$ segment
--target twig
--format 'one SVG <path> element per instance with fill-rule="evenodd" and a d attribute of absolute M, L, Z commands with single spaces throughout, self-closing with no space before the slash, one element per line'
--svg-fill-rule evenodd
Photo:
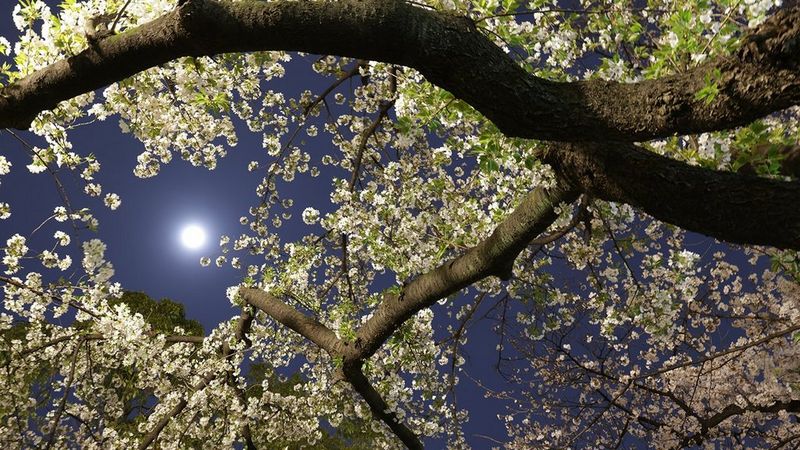
<path fill-rule="evenodd" d="M 127 0 L 126 2 L 120 9 L 116 14 L 114 19 L 109 29 L 109 30 L 112 34 L 115 30 L 118 23 L 127 7 L 129 6 L 132 0 Z"/>
<path fill-rule="evenodd" d="M 397 86 L 396 67 L 392 66 L 390 73 L 390 90 L 391 98 L 381 103 L 378 113 L 378 115 L 368 128 L 362 132 L 353 171 L 349 185 L 349 190 L 352 192 L 357 181 L 368 139 L 375 133 L 382 120 L 387 117 L 389 111 L 395 102 L 395 97 Z"/>
<path fill-rule="evenodd" d="M 52 446 L 57 435 L 58 424 L 66 406 L 66 401 L 73 382 L 77 357 L 80 349 L 85 341 L 82 339 L 77 344 L 72 354 L 71 358 L 70 369 L 62 398 L 55 416 L 53 420 L 50 432 L 45 450 L 49 450 Z"/>
<path fill-rule="evenodd" d="M 599 9 L 588 9 L 552 8 L 546 8 L 548 9 L 526 10 L 504 13 L 493 14 L 479 18 L 475 20 L 476 23 L 488 20 L 494 18 L 514 16 L 542 14 L 557 13 L 565 13 L 584 14 L 588 15 L 593 14 L 605 14 L 609 12 L 619 11 L 638 12 L 646 12 L 667 13 L 672 11 L 668 10 L 651 8 L 635 8 L 615 9 L 611 8 Z"/>
<path fill-rule="evenodd" d="M 63 203 L 67 210 L 74 230 L 77 231 L 77 226 L 72 216 L 74 212 L 65 189 L 56 171 L 51 168 L 35 149 L 35 147 L 20 137 L 18 134 L 11 130 L 7 129 L 3 129 L 29 150 L 29 152 L 35 156 L 45 167 L 52 177 L 56 185 L 58 191 Z"/>
<path fill-rule="evenodd" d="M 157 439 L 160 433 L 166 426 L 172 418 L 177 417 L 185 408 L 188 404 L 188 400 L 182 397 L 176 405 L 165 415 L 160 419 L 152 430 L 145 435 L 137 448 L 140 450 L 145 450 Z M 216 376 L 212 374 L 208 374 L 193 388 L 193 392 L 199 391 L 205 388 Z"/>
<path fill-rule="evenodd" d="M 529 245 L 537 245 L 542 246 L 553 242 L 561 238 L 574 228 L 582 218 L 588 206 L 589 200 L 589 196 L 583 195 L 577 208 L 570 222 L 565 227 L 550 234 L 530 241 Z"/>
<path fill-rule="evenodd" d="M 18 288 L 28 290 L 42 297 L 47 297 L 48 295 L 43 292 L 33 288 L 29 287 L 26 285 L 10 278 L 2 276 L 0 276 L 0 282 L 12 285 Z M 83 307 L 72 301 L 69 301 L 68 304 L 72 307 L 76 309 L 89 315 L 94 318 L 98 318 L 98 315 L 91 311 Z M 53 300 L 61 304 L 65 303 L 60 297 L 53 295 L 48 296 Z"/>
<path fill-rule="evenodd" d="M 308 116 L 312 109 L 325 99 L 328 95 L 345 81 L 360 73 L 360 69 L 366 65 L 366 62 L 362 60 L 358 60 L 353 68 L 341 76 L 321 93 L 310 103 L 303 108 L 303 116 Z"/>
<path fill-rule="evenodd" d="M 800 324 L 799 324 L 778 332 L 771 334 L 752 342 L 738 346 L 701 358 L 697 360 L 693 360 L 669 366 L 656 371 L 638 376 L 633 380 L 637 380 L 652 377 L 674 370 L 703 363 L 735 352 L 739 352 L 764 343 L 776 338 L 778 338 L 795 331 L 800 330 Z"/>

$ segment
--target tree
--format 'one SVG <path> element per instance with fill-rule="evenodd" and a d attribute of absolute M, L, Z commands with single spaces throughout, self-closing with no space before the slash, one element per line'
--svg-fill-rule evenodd
<path fill-rule="evenodd" d="M 103 398 L 108 403 L 114 404 L 119 410 L 118 414 L 109 413 L 114 407 L 102 409 L 102 420 L 113 422 L 113 428 L 135 432 L 138 425 L 146 419 L 150 394 L 147 390 L 139 390 L 136 385 L 137 372 L 134 368 L 122 367 L 92 368 L 102 375 L 94 380 L 94 388 L 103 391 L 101 396 L 95 395 L 95 399 Z M 172 343 L 202 343 L 203 328 L 198 322 L 186 319 L 183 306 L 168 299 L 156 301 L 141 292 L 124 292 L 120 297 L 109 300 L 110 305 L 119 306 L 137 315 L 149 325 L 151 334 L 169 334 L 177 328 L 187 331 L 183 336 L 169 336 L 165 339 Z M 28 416 L 30 421 L 29 428 L 34 432 L 45 429 L 47 422 L 41 422 L 35 411 L 36 407 L 54 400 L 49 386 L 63 368 L 46 360 L 37 362 L 35 370 L 23 371 L 24 376 L 15 378 L 23 389 L 13 396 L 16 403 L 5 405 L 11 409 L 4 411 L 4 416 Z M 56 337 L 47 335 L 45 345 L 22 351 L 22 354 L 4 353 L 3 365 L 7 373 L 21 362 L 14 356 L 24 357 L 28 354 L 35 353 L 47 347 L 57 348 L 74 339 L 83 341 L 83 345 L 90 348 L 89 342 L 103 340 L 105 335 L 90 332 L 96 324 L 91 320 L 72 322 L 68 335 Z M 3 347 L 10 348 L 20 345 L 22 341 L 33 333 L 31 322 L 20 322 L 2 332 Z M 55 414 L 68 417 L 87 427 L 96 426 L 95 419 L 74 410 L 68 411 L 65 404 Z M 77 364 L 77 355 L 73 355 L 72 364 Z M 45 328 L 39 331 L 47 333 L 53 330 Z M 74 378 L 74 369 L 72 365 L 69 369 Z M 27 407 L 35 410 L 23 412 Z M 23 397 L 30 401 L 20 401 Z"/>
<path fill-rule="evenodd" d="M 323 438 L 324 426 L 373 417 L 374 446 L 421 448 L 424 437 L 446 437 L 454 447 L 466 446 L 462 429 L 467 417 L 455 400 L 463 344 L 480 303 L 495 301 L 504 351 L 523 358 L 501 367 L 518 387 L 493 394 L 517 401 L 506 417 L 510 447 L 618 446 L 648 442 L 658 448 L 713 445 L 781 448 L 800 440 L 797 353 L 800 228 L 796 105 L 800 99 L 800 8 L 778 2 L 584 2 L 575 10 L 555 2 L 431 0 L 253 1 L 193 0 L 65 0 L 57 16 L 40 0 L 22 0 L 13 12 L 21 40 L 0 45 L 14 60 L 2 68 L 6 83 L 0 92 L 0 126 L 26 129 L 47 141 L 45 148 L 32 147 L 30 171 L 57 174 L 57 167 L 80 173 L 88 196 L 100 196 L 97 157 L 72 151 L 69 134 L 84 119 L 114 118 L 145 147 L 133 172 L 152 177 L 175 156 L 211 169 L 237 139 L 234 120 L 263 135 L 267 155 L 249 165 L 265 174 L 256 191 L 260 200 L 240 222 L 247 228 L 237 240 L 223 237 L 216 263 L 242 269 L 242 282 L 226 292 L 242 312 L 197 342 L 182 342 L 183 329 L 166 332 L 112 299 L 122 294 L 99 239 L 84 240 L 81 280 L 57 280 L 52 272 L 72 265 L 65 251 L 30 250 L 22 233 L 9 237 L 5 250 L 5 326 L 24 320 L 26 337 L 5 342 L 1 438 L 11 446 L 140 448 L 241 443 L 251 449 L 265 442 L 315 443 Z M 294 211 L 288 188 L 296 176 L 332 173 L 332 211 L 302 210 L 307 236 L 286 243 L 278 229 Z M 270 80 L 283 74 L 288 50 L 319 54 L 313 70 L 330 78 L 330 88 L 291 99 L 270 89 Z M 132 385 L 157 400 L 136 430 L 115 426 L 125 411 L 96 385 L 105 374 L 123 370 L 132 375 Z M 305 381 L 294 386 L 297 395 L 270 390 L 267 376 L 255 397 L 240 370 L 252 362 L 279 368 L 296 362 Z M 46 362 L 60 368 L 47 403 L 29 405 L 21 390 Z M 78 228 L 99 226 L 89 210 L 73 208 L 66 198 L 51 218 Z M 686 249 L 687 232 L 701 233 L 737 247 L 717 246 L 711 258 Z M 298 141 L 300 133 L 315 137 L 322 129 L 336 149 L 315 156 Z M 80 333 L 56 320 L 63 315 L 92 325 Z M 20 265 L 28 253 L 41 260 L 42 270 Z M 33 415 L 49 423 L 39 431 L 27 427 Z M 121 200 L 109 192 L 103 201 L 114 210 Z M 433 336 L 443 328 L 451 334 L 445 346 Z M 56 243 L 69 246 L 70 236 L 59 229 Z M 10 165 L 0 156 L 0 172 L 7 173 Z M 0 207 L 7 218 L 13 205 Z"/>
<path fill-rule="evenodd" d="M 124 292 L 121 297 L 108 300 L 111 305 L 124 305 L 130 312 L 143 318 L 150 328 L 150 334 L 164 334 L 168 343 L 196 345 L 203 342 L 203 329 L 200 323 L 186 318 L 183 305 L 168 299 L 155 300 L 142 292 Z M 138 389 L 136 381 L 138 376 L 136 368 L 116 367 L 100 371 L 103 377 L 94 381 L 94 388 L 106 390 L 105 395 L 113 395 L 114 403 L 119 403 L 122 408 L 121 413 L 116 414 L 103 410 L 101 416 L 103 421 L 109 421 L 114 429 L 136 434 L 139 425 L 146 421 L 152 407 L 153 399 L 150 391 Z M 296 373 L 284 380 L 270 367 L 263 363 L 255 363 L 248 369 L 248 383 L 252 386 L 249 395 L 254 398 L 262 398 L 265 392 L 262 386 L 268 386 L 269 391 L 286 397 L 295 395 L 295 386 L 304 382 L 303 377 Z M 318 441 L 324 448 L 369 448 L 374 434 L 363 420 L 345 418 L 332 433 L 323 433 L 322 440 Z M 48 387 L 58 376 L 60 368 L 45 361 L 39 363 L 28 379 L 25 391 L 21 394 L 30 397 L 35 405 L 46 404 L 53 400 L 48 397 L 54 393 Z M 104 335 L 82 332 L 94 326 L 91 320 L 87 322 L 73 322 L 71 334 L 61 338 L 50 339 L 45 346 L 57 346 L 76 338 L 83 339 L 88 349 L 90 342 L 103 340 Z M 29 323 L 22 322 L 2 331 L 1 337 L 6 348 L 17 344 L 29 334 Z M 282 448 L 309 445 L 302 438 L 284 442 L 269 441 L 268 436 L 261 439 L 253 440 L 259 443 L 259 448 Z M 86 418 L 63 408 L 62 412 L 88 429 L 97 427 L 98 423 L 87 422 Z M 30 412 L 30 429 L 44 430 L 48 423 Z M 202 440 L 188 440 L 184 443 L 189 446 L 202 446 Z M 20 405 L 16 405 L 13 411 L 7 411 L 4 415 L 20 414 Z M 4 367 L 13 367 L 15 361 L 3 359 Z M 171 335 L 174 329 L 186 330 L 184 335 Z M 23 352 L 23 356 L 43 349 L 36 348 Z"/>

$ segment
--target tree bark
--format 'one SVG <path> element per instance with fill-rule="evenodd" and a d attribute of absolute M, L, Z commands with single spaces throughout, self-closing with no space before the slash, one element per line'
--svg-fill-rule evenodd
<path fill-rule="evenodd" d="M 0 127 L 26 128 L 39 111 L 55 107 L 59 102 L 93 90 L 182 56 L 198 56 L 237 51 L 294 50 L 389 62 L 415 68 L 433 82 L 475 107 L 509 136 L 588 143 L 583 150 L 573 144 L 574 154 L 583 154 L 608 144 L 591 144 L 611 140 L 626 142 L 729 128 L 798 103 L 800 96 L 800 7 L 781 10 L 748 35 L 740 49 L 730 56 L 716 59 L 678 75 L 628 84 L 596 80 L 570 83 L 551 82 L 529 74 L 488 39 L 466 18 L 422 9 L 398 0 L 345 0 L 338 2 L 220 2 L 216 0 L 185 0 L 177 9 L 143 26 L 100 40 L 80 54 L 57 62 L 0 90 Z M 655 218 L 731 242 L 799 249 L 798 185 L 745 177 L 737 179 L 717 172 L 681 169 L 667 159 L 636 157 L 636 164 L 624 164 L 618 154 L 616 167 L 592 163 L 581 167 L 606 168 L 595 183 L 577 175 L 577 159 L 567 155 L 567 161 L 549 160 L 560 170 L 604 198 L 642 207 Z M 709 104 L 694 97 L 709 76 L 718 72 L 719 95 Z M 651 173 L 661 190 L 651 189 L 645 175 Z M 735 187 L 735 194 L 725 195 L 724 187 Z M 770 222 L 767 227 L 760 227 L 756 219 Z M 654 198 L 671 201 L 656 205 Z"/>
<path fill-rule="evenodd" d="M 424 448 L 421 442 L 417 436 L 399 420 L 395 414 L 389 410 L 389 406 L 383 399 L 380 394 L 371 384 L 362 371 L 360 362 L 353 364 L 347 364 L 342 370 L 345 377 L 357 392 L 362 396 L 369 406 L 374 416 L 386 423 L 398 438 L 411 450 L 421 450 Z"/>
<path fill-rule="evenodd" d="M 272 318 L 310 340 L 334 357 L 341 356 L 347 362 L 363 361 L 373 355 L 396 329 L 420 310 L 431 306 L 436 302 L 488 276 L 497 276 L 503 279 L 511 278 L 511 270 L 516 258 L 534 238 L 546 230 L 558 217 L 553 208 L 562 203 L 570 203 L 577 198 L 577 193 L 569 188 L 555 187 L 551 189 L 538 188 L 531 192 L 495 230 L 491 235 L 459 256 L 419 276 L 401 288 L 400 294 L 386 294 L 373 315 L 357 330 L 355 344 L 342 341 L 325 325 L 293 308 L 269 293 L 256 288 L 241 288 L 239 293 L 247 303 L 262 310 Z"/>
<path fill-rule="evenodd" d="M 597 80 L 565 83 L 554 82 L 533 76 L 495 45 L 467 18 L 419 8 L 399 0 L 346 0 L 334 3 L 319 1 L 291 2 L 222 2 L 215 0 L 186 0 L 179 8 L 147 24 L 100 40 L 79 54 L 57 62 L 0 90 L 0 127 L 27 128 L 38 112 L 55 107 L 58 102 L 102 87 L 178 57 L 264 50 L 284 50 L 337 55 L 393 63 L 415 68 L 433 82 L 473 106 L 492 121 L 508 136 L 564 141 L 613 140 L 636 141 L 734 127 L 798 103 L 800 96 L 800 7 L 780 11 L 746 37 L 741 48 L 729 57 L 717 58 L 678 75 L 629 84 Z M 694 97 L 717 70 L 722 74 L 717 81 L 720 92 L 711 104 Z"/>
<path fill-rule="evenodd" d="M 347 381 L 369 406 L 375 418 L 383 421 L 402 442 L 410 449 L 423 449 L 422 445 L 416 434 L 398 419 L 396 415 L 388 410 L 388 405 L 377 390 L 372 385 L 362 371 L 363 359 L 344 361 L 346 345 L 329 328 L 312 318 L 298 311 L 265 291 L 249 288 L 240 290 L 240 294 L 247 303 L 261 309 L 274 320 L 291 329 L 328 352 L 332 358 L 339 359 L 342 364 L 338 371 L 338 376 Z"/>
<path fill-rule="evenodd" d="M 259 289 L 247 288 L 241 288 L 240 293 L 247 303 L 263 311 L 278 322 L 310 340 L 319 347 L 327 352 L 333 357 L 341 355 L 341 341 L 330 329 L 318 321 L 303 314 L 269 293 Z"/>
<path fill-rule="evenodd" d="M 782 411 L 786 411 L 790 413 L 796 413 L 800 412 L 800 400 L 789 400 L 776 402 L 769 405 L 761 406 L 750 404 L 744 407 L 733 404 L 727 406 L 717 413 L 704 419 L 700 420 L 701 430 L 695 434 L 686 437 L 681 444 L 681 447 L 687 447 L 701 445 L 710 432 L 726 420 L 734 416 L 748 412 L 775 413 Z M 780 447 L 771 447 L 775 449 Z"/>
<path fill-rule="evenodd" d="M 630 204 L 662 221 L 733 243 L 766 245 L 782 248 L 800 249 L 800 210 L 797 206 L 800 199 L 800 181 L 785 182 L 744 174 L 716 171 L 690 165 L 646 151 L 632 144 L 621 142 L 601 142 L 603 143 L 553 144 L 543 159 L 577 189 L 604 200 Z"/>

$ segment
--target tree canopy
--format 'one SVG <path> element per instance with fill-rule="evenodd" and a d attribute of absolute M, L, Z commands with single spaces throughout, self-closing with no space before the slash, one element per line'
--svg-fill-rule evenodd
<path fill-rule="evenodd" d="M 15 204 L 0 202 L 3 230 L 9 229 L 3 260 L 4 303 L 0 318 L 0 441 L 13 447 L 62 448 L 310 447 L 421 448 L 426 441 L 468 448 L 469 411 L 456 398 L 464 376 L 464 347 L 487 304 L 496 320 L 498 369 L 508 387 L 486 393 L 509 404 L 501 415 L 507 448 L 715 447 L 781 448 L 800 443 L 800 284 L 800 129 L 800 7 L 777 0 L 624 1 L 476 0 L 65 0 L 54 6 L 41 0 L 20 0 L 11 13 L 19 35 L 0 38 L 0 126 L 31 152 L 28 167 L 15 167 L 0 153 L 0 176 L 16 170 L 53 179 L 61 200 L 34 230 L 15 225 Z M 82 152 L 71 145 L 76 130 L 113 119 L 142 145 L 133 174 L 152 178 L 175 158 L 212 170 L 246 132 L 260 134 L 263 149 L 235 149 L 253 154 L 247 170 L 261 174 L 250 209 L 229 220 L 242 224 L 240 236 L 220 236 L 219 251 L 199 263 L 240 270 L 240 284 L 219 287 L 239 313 L 206 334 L 177 305 L 127 293 L 116 281 L 105 243 L 91 234 L 104 225 L 90 207 L 95 197 L 115 211 L 125 200 L 98 181 L 103 154 Z M 324 78 L 326 86 L 291 95 L 274 87 L 299 61 Z M 328 209 L 294 204 L 293 188 L 308 182 L 331 200 Z M 60 178 L 70 172 L 83 188 L 82 196 L 69 195 Z M 49 245 L 31 249 L 36 232 L 53 234 Z M 700 252 L 688 243 L 702 235 L 710 241 Z"/>

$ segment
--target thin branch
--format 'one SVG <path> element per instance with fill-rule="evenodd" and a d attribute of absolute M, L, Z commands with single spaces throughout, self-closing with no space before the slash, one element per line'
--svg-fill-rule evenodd
<path fill-rule="evenodd" d="M 234 338 L 237 342 L 244 342 L 248 347 L 253 343 L 247 335 L 249 332 L 254 319 L 254 315 L 252 311 L 252 307 L 248 305 L 243 307 L 234 329 Z M 233 366 L 227 373 L 226 379 L 227 383 L 234 391 L 242 407 L 246 409 L 248 404 L 246 392 L 236 382 L 233 372 Z M 247 450 L 257 450 L 252 438 L 252 432 L 249 422 L 245 421 L 241 427 L 241 433 Z M 232 357 L 232 353 L 229 343 L 225 341 L 222 352 L 224 358 L 228 359 Z"/>
<path fill-rule="evenodd" d="M 62 342 L 68 341 L 72 339 L 77 336 L 81 336 L 81 331 L 74 333 L 57 338 L 51 340 L 33 348 L 27 349 L 22 352 L 18 355 L 24 357 L 30 354 L 35 353 L 41 350 L 52 346 Z M 85 336 L 81 339 L 92 339 L 89 337 Z"/>
<path fill-rule="evenodd" d="M 368 128 L 363 131 L 359 137 L 359 144 L 355 162 L 349 186 L 351 193 L 354 189 L 355 184 L 358 179 L 363 157 L 367 144 L 369 138 L 374 135 L 383 119 L 387 117 L 389 111 L 395 103 L 395 98 L 397 87 L 397 68 L 393 65 L 390 71 L 390 87 L 389 89 L 390 99 L 381 102 L 377 116 L 373 121 Z"/>
<path fill-rule="evenodd" d="M 760 345 L 774 339 L 784 336 L 800 329 L 800 324 L 788 328 L 768 335 L 749 343 L 727 349 L 702 358 L 668 366 L 653 372 L 641 375 L 634 378 L 636 380 L 654 377 L 673 370 L 700 364 L 734 353 L 743 351 L 750 348 Z"/>
<path fill-rule="evenodd" d="M 65 188 L 58 174 L 39 154 L 33 146 L 12 130 L 4 129 L 4 131 L 10 135 L 25 147 L 44 166 L 53 179 L 62 202 L 68 213 L 74 230 L 77 230 L 77 226 L 72 216 L 74 212 Z M 30 235 L 34 234 L 41 226 L 40 224 Z"/>
<path fill-rule="evenodd" d="M 352 174 L 348 186 L 350 191 L 353 191 L 355 184 L 358 179 L 359 173 L 362 163 L 364 153 L 366 149 L 368 138 L 374 134 L 383 119 L 387 117 L 388 111 L 394 104 L 394 100 L 390 100 L 382 103 L 380 107 L 378 116 L 374 120 L 367 129 L 362 132 L 359 138 L 359 144 Z"/>
<path fill-rule="evenodd" d="M 116 14 L 112 23 L 108 30 L 112 33 L 116 31 L 116 27 L 123 14 L 127 8 L 130 4 L 132 0 L 127 0 L 126 2 L 119 10 Z"/>
<path fill-rule="evenodd" d="M 701 429 L 698 433 L 686 437 L 682 443 L 682 447 L 687 447 L 702 444 L 702 439 L 708 436 L 709 431 L 716 427 L 729 418 L 747 412 L 776 413 L 780 411 L 785 411 L 793 413 L 800 412 L 800 400 L 790 400 L 788 401 L 779 401 L 765 406 L 761 406 L 753 404 L 748 401 L 748 405 L 744 407 L 734 404 L 730 404 L 714 415 L 700 421 Z"/>
<path fill-rule="evenodd" d="M 670 10 L 651 8 L 623 8 L 619 9 L 615 8 L 591 9 L 550 8 L 545 9 L 527 10 L 520 10 L 512 12 L 487 15 L 476 20 L 476 22 L 480 22 L 495 18 L 506 17 L 513 17 L 529 15 L 560 13 L 575 14 L 582 15 L 605 14 L 609 12 L 625 11 L 634 12 L 646 12 L 666 13 L 673 12 Z"/>
<path fill-rule="evenodd" d="M 24 357 L 60 343 L 65 342 L 77 337 L 84 341 L 104 340 L 106 338 L 102 334 L 94 333 L 84 334 L 82 330 L 74 333 L 59 337 L 46 342 L 35 347 L 24 350 L 18 355 Z M 183 335 L 169 335 L 164 337 L 167 343 L 187 343 L 202 344 L 205 338 L 203 336 Z M 150 331 L 145 334 L 151 337 L 157 337 L 160 333 Z"/>
<path fill-rule="evenodd" d="M 366 62 L 362 60 L 358 60 L 353 68 L 344 73 L 321 93 L 310 103 L 303 108 L 303 116 L 307 117 L 311 111 L 331 93 L 343 83 L 354 76 L 360 74 L 360 69 L 366 65 Z"/>
<path fill-rule="evenodd" d="M 548 235 L 537 238 L 530 241 L 529 245 L 537 245 L 542 246 L 553 242 L 561 238 L 574 228 L 582 219 L 587 210 L 589 200 L 589 196 L 583 195 L 577 208 L 568 224 L 559 230 L 557 230 Z"/>
<path fill-rule="evenodd" d="M 0 276 L 0 282 L 14 286 L 18 288 L 27 290 L 44 298 L 48 297 L 62 305 L 64 302 L 60 297 L 53 295 L 48 295 L 43 292 L 28 286 L 15 280 L 4 276 Z M 96 319 L 99 317 L 97 314 L 70 300 L 68 304 L 75 309 L 85 313 Z"/>
<path fill-rule="evenodd" d="M 62 397 L 58 408 L 53 420 L 50 432 L 45 449 L 45 450 L 49 450 L 55 441 L 57 435 L 58 425 L 59 422 L 66 406 L 66 401 L 73 383 L 78 354 L 80 349 L 85 341 L 82 339 L 77 343 L 75 348 L 72 353 L 69 372 Z"/>
<path fill-rule="evenodd" d="M 413 431 L 400 422 L 389 406 L 383 399 L 381 395 L 377 392 L 363 373 L 360 364 L 343 367 L 344 376 L 368 404 L 374 416 L 386 423 L 394 433 L 409 449 L 416 450 L 422 450 L 424 447 Z"/>

